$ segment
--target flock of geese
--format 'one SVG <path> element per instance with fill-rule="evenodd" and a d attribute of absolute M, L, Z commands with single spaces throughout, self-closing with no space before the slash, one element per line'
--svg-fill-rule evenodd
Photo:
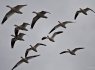
<path fill-rule="evenodd" d="M 28 31 L 26 28 L 27 25 L 30 25 L 29 23 L 23 22 L 23 24 L 21 25 L 16 25 L 15 23 L 14 27 L 15 25 L 14 33 L 15 31 L 15 35 L 10 35 L 14 37 L 11 39 L 11 48 L 14 48 L 14 45 L 17 40 L 24 41 L 23 36 L 27 34 L 21 33 L 19 33 L 19 30 Z M 36 57 L 41 56 L 39 55 L 27 56 L 29 52 L 29 51 L 34 50 L 32 51 L 37 52 L 37 47 L 41 45 L 43 46 L 47 46 L 46 45 L 41 43 L 38 43 L 34 46 L 30 45 L 30 48 L 26 49 L 25 56 L 25 58 L 21 57 L 21 59 L 12 69 L 12 70 L 22 63 L 25 62 L 25 63 L 29 63 L 28 60 Z M 19 10 L 23 7 L 28 5 L 26 4 L 24 5 L 18 5 L 14 7 L 12 7 L 8 5 L 6 7 L 10 8 L 11 10 L 7 13 L 6 14 L 3 19 L 1 23 L 2 24 L 4 24 L 7 19 L 12 15 L 15 13 L 22 14 L 24 14 Z M 46 18 L 47 20 L 48 17 L 44 15 L 47 13 L 52 14 L 49 12 L 45 11 L 37 12 L 33 11 L 32 13 L 35 13 L 36 15 L 33 19 L 31 25 L 31 28 L 32 30 L 37 20 L 41 18 Z M 60 27 L 66 28 L 66 24 L 70 23 L 74 23 L 76 22 L 68 21 L 62 22 L 58 21 L 59 24 L 55 25 L 48 34 L 49 34 L 55 30 L 56 29 Z M 74 19 L 76 20 L 76 19 L 79 14 L 80 13 L 84 13 L 82 14 L 87 15 L 87 11 L 91 10 L 91 11 L 95 13 L 93 10 L 87 7 L 87 8 L 84 9 L 80 8 L 80 10 L 76 11 Z M 59 34 L 63 33 L 63 31 L 56 31 L 58 32 L 54 32 L 54 33 L 51 37 L 47 36 L 49 35 L 42 37 L 42 40 L 48 39 L 49 40 L 52 42 L 55 42 L 54 37 Z M 66 50 L 68 51 L 63 51 L 59 54 L 67 53 L 70 53 L 72 55 L 77 55 L 74 53 L 78 50 L 83 49 L 85 48 L 81 47 L 80 48 L 76 48 L 72 50 L 68 49 Z"/>

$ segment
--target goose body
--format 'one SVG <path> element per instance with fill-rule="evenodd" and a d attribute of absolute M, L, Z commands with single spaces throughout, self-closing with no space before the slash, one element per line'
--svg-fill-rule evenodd
<path fill-rule="evenodd" d="M 27 34 L 22 33 L 18 33 L 20 34 L 16 36 L 12 35 L 11 36 L 15 37 L 11 39 L 11 48 L 13 48 L 15 43 L 17 40 L 24 41 L 23 36 Z"/>
<path fill-rule="evenodd" d="M 9 5 L 5 6 L 11 9 L 8 13 L 7 12 L 3 19 L 1 23 L 2 24 L 12 15 L 15 13 L 22 14 L 22 12 L 20 10 L 22 7 L 27 6 L 26 4 L 24 5 L 18 5 L 14 7 L 10 7 Z"/>
<path fill-rule="evenodd" d="M 16 25 L 13 26 L 16 26 L 15 31 L 14 29 L 15 33 L 15 37 L 16 35 L 17 37 L 19 30 L 28 31 L 26 28 L 27 25 L 31 25 L 25 22 L 21 25 L 20 26 Z"/>
<path fill-rule="evenodd" d="M 58 24 L 52 28 L 50 32 L 49 33 L 49 34 L 55 30 L 56 29 L 60 27 L 66 28 L 66 26 L 65 25 L 69 23 L 75 23 L 71 21 L 67 21 L 63 22 L 57 21 L 60 23 Z"/>
<path fill-rule="evenodd" d="M 49 12 L 45 11 L 37 12 L 33 11 L 32 13 L 35 13 L 36 15 L 33 19 L 31 24 L 31 28 L 32 30 L 37 20 L 41 18 L 46 18 L 48 17 L 44 15 L 47 13 L 51 14 Z"/>
<path fill-rule="evenodd" d="M 75 14 L 75 18 L 74 16 L 75 21 L 76 19 L 79 14 L 80 13 L 84 13 L 82 14 L 87 15 L 87 11 L 91 10 L 91 11 L 95 13 L 93 10 L 87 7 L 88 8 L 82 9 L 80 7 L 80 11 L 79 9 Z"/>
<path fill-rule="evenodd" d="M 46 46 L 46 45 L 41 43 L 37 43 L 34 47 L 31 45 L 30 44 L 31 48 L 28 48 L 25 53 L 25 57 L 27 57 L 27 56 L 29 52 L 29 51 L 33 50 L 33 51 L 37 52 L 37 47 L 41 45 Z"/>
<path fill-rule="evenodd" d="M 70 53 L 72 55 L 77 55 L 74 53 L 78 50 L 83 49 L 85 48 L 76 48 L 72 50 L 68 49 L 67 50 L 69 51 L 64 51 L 59 54 L 67 53 Z"/>
<path fill-rule="evenodd" d="M 25 63 L 29 63 L 28 60 L 39 56 L 41 55 L 33 55 L 35 56 L 31 56 L 25 57 L 26 58 L 21 57 L 22 59 L 18 62 L 17 63 L 11 70 L 12 70 L 18 66 L 22 63 L 25 62 Z"/>
<path fill-rule="evenodd" d="M 43 36 L 45 37 L 42 37 L 42 40 L 48 39 L 53 42 L 55 42 L 54 39 L 55 36 L 61 33 L 63 33 L 63 31 L 57 31 L 59 32 L 55 32 L 51 37 L 47 36 L 48 37 Z"/>

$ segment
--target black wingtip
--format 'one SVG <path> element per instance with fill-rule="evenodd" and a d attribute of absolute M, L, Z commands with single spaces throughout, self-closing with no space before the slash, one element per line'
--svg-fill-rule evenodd
<path fill-rule="evenodd" d="M 64 54 L 62 52 L 59 54 Z"/>
<path fill-rule="evenodd" d="M 7 19 L 7 17 L 5 17 L 2 22 L 1 24 L 3 24 Z"/>
<path fill-rule="evenodd" d="M 44 40 L 48 37 L 42 37 L 42 40 Z"/>

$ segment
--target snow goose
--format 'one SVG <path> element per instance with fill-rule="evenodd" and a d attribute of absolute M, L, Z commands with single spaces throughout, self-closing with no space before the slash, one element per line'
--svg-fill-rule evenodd
<path fill-rule="evenodd" d="M 47 13 L 51 14 L 51 13 L 46 11 L 42 11 L 37 13 L 38 12 L 33 11 L 32 13 L 35 13 L 36 15 L 33 19 L 31 24 L 31 28 L 32 30 L 36 22 L 39 18 L 48 18 L 48 17 L 44 15 Z"/>
<path fill-rule="evenodd" d="M 31 45 L 30 44 L 31 48 L 28 48 L 25 53 L 25 57 L 27 57 L 29 51 L 33 50 L 33 51 L 37 52 L 37 47 L 41 45 L 46 46 L 46 45 L 41 43 L 37 43 L 34 47 Z"/>
<path fill-rule="evenodd" d="M 25 57 L 26 58 L 21 57 L 22 59 L 18 62 L 17 63 L 11 70 L 12 70 L 18 66 L 22 63 L 25 62 L 25 63 L 29 63 L 28 60 L 39 56 L 41 55 L 33 55 L 35 56 L 31 56 Z"/>
<path fill-rule="evenodd" d="M 45 37 L 42 37 L 42 40 L 48 39 L 53 42 L 55 42 L 54 39 L 55 36 L 61 33 L 63 33 L 63 31 L 57 31 L 59 32 L 55 32 L 51 37 L 47 36 L 48 37 L 43 36 Z"/>
<path fill-rule="evenodd" d="M 15 33 L 15 36 L 17 36 L 20 29 L 21 30 L 28 31 L 26 28 L 27 25 L 31 25 L 25 22 L 23 22 L 23 24 L 19 26 L 15 24 L 14 26 L 16 26 L 15 31 L 14 29 Z"/>
<path fill-rule="evenodd" d="M 62 22 L 58 21 L 59 23 L 59 24 L 53 27 L 53 29 L 51 29 L 50 33 L 49 31 L 49 34 L 59 27 L 67 28 L 66 27 L 65 25 L 69 23 L 76 23 L 71 21 L 66 21 L 61 23 Z"/>
<path fill-rule="evenodd" d="M 16 36 L 12 35 L 11 36 L 15 37 L 11 39 L 11 48 L 13 48 L 15 43 L 17 40 L 24 41 L 23 36 L 27 34 L 22 33 L 18 33 L 20 34 Z"/>
<path fill-rule="evenodd" d="M 78 50 L 83 49 L 85 48 L 76 48 L 72 50 L 68 49 L 67 50 L 69 51 L 64 51 L 59 54 L 67 53 L 70 53 L 72 55 L 77 55 L 74 53 Z"/>
<path fill-rule="evenodd" d="M 87 15 L 87 11 L 91 10 L 91 11 L 95 13 L 93 10 L 87 7 L 88 8 L 82 9 L 80 7 L 80 11 L 79 9 L 75 14 L 75 15 L 74 19 L 76 20 L 76 19 L 79 14 L 79 13 L 83 13 L 83 14 Z"/>
<path fill-rule="evenodd" d="M 14 7 L 10 7 L 9 5 L 5 6 L 11 9 L 8 13 L 7 12 L 3 19 L 1 23 L 2 24 L 12 15 L 15 13 L 21 14 L 23 13 L 19 10 L 23 7 L 28 5 L 26 4 L 24 5 L 18 5 Z"/>

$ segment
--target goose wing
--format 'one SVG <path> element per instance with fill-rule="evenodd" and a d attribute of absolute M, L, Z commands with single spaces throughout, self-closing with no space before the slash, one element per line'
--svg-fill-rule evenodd
<path fill-rule="evenodd" d="M 49 33 L 49 34 L 59 27 L 60 27 L 60 24 L 59 24 L 55 26 L 54 26 Z"/>
<path fill-rule="evenodd" d="M 41 43 L 37 43 L 34 47 L 36 48 L 41 45 L 46 46 L 46 45 Z"/>
<path fill-rule="evenodd" d="M 80 12 L 81 14 L 81 11 L 77 11 L 75 14 L 74 20 L 75 19 L 76 19 L 79 14 Z"/>
<path fill-rule="evenodd" d="M 26 58 L 30 50 L 33 50 L 30 48 L 28 48 L 25 53 L 25 56 Z"/>
<path fill-rule="evenodd" d="M 68 53 L 68 51 L 64 51 L 59 54 Z"/>
<path fill-rule="evenodd" d="M 86 8 L 83 10 L 88 11 L 90 10 L 95 13 L 95 11 L 93 11 L 93 10 L 89 8 Z"/>
<path fill-rule="evenodd" d="M 85 48 L 74 48 L 76 49 L 72 50 L 72 52 L 76 52 L 78 50 L 83 49 Z"/>
<path fill-rule="evenodd" d="M 12 70 L 18 66 L 22 63 L 23 63 L 23 60 L 22 59 L 18 62 L 17 63 L 12 69 Z"/>
<path fill-rule="evenodd" d="M 19 10 L 23 7 L 28 5 L 26 4 L 24 5 L 18 5 L 14 7 L 15 9 Z"/>
<path fill-rule="evenodd" d="M 24 23 L 20 26 L 25 27 L 30 24 L 24 22 Z"/>
<path fill-rule="evenodd" d="M 63 22 L 63 24 L 73 23 L 75 22 L 70 21 L 67 21 Z"/>
<path fill-rule="evenodd" d="M 19 33 L 19 35 L 18 36 L 22 38 L 25 34 L 23 33 Z"/>
<path fill-rule="evenodd" d="M 14 39 L 13 37 L 11 40 L 11 48 L 13 48 L 16 41 L 15 37 Z"/>
<path fill-rule="evenodd" d="M 38 13 L 44 14 L 43 15 L 47 13 L 51 14 L 51 13 L 46 11 L 42 11 Z"/>
<path fill-rule="evenodd" d="M 59 32 L 55 32 L 52 36 L 51 38 L 53 38 L 58 34 L 63 33 L 63 31 L 57 31 Z"/>
<path fill-rule="evenodd" d="M 33 19 L 31 25 L 32 30 L 34 26 L 36 22 L 36 21 L 41 17 L 36 15 Z"/>
<path fill-rule="evenodd" d="M 44 40 L 48 38 L 44 36 L 43 38 L 42 36 L 42 40 Z"/>
<path fill-rule="evenodd" d="M 32 56 L 26 57 L 27 60 L 40 56 L 41 55 L 36 55 Z"/>
<path fill-rule="evenodd" d="M 17 37 L 19 30 L 18 28 L 15 28 L 14 33 L 15 31 L 15 36 Z"/>
<path fill-rule="evenodd" d="M 12 15 L 16 12 L 13 11 L 11 10 L 7 13 L 6 14 L 3 19 L 1 23 L 2 24 Z"/>

